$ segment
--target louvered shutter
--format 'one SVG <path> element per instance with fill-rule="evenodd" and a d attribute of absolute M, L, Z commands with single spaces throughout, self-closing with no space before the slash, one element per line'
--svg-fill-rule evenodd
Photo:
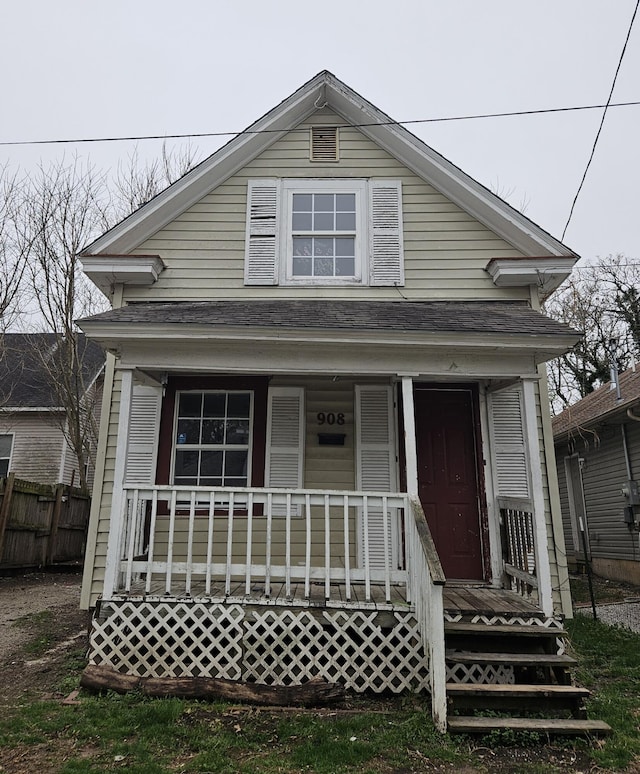
<path fill-rule="evenodd" d="M 404 285 L 403 249 L 402 218 L 402 190 L 400 181 L 371 181 L 369 188 L 370 228 L 370 281 L 371 285 L 385 286 Z"/>
<path fill-rule="evenodd" d="M 269 487 L 294 489 L 303 487 L 304 453 L 304 392 L 302 388 L 294 387 L 270 387 L 268 396 L 265 485 Z M 274 506 L 273 511 L 274 515 L 285 515 L 286 511 L 285 506 Z"/>
<path fill-rule="evenodd" d="M 279 242 L 278 237 L 280 213 L 280 182 L 274 179 L 262 179 L 248 181 L 245 263 L 245 285 L 275 285 L 278 280 L 278 258 Z"/>
<path fill-rule="evenodd" d="M 357 459 L 357 475 L 356 486 L 357 490 L 391 492 L 396 491 L 395 458 L 392 387 L 383 385 L 356 385 Z M 368 519 L 370 568 L 383 570 L 385 568 L 384 551 L 383 515 L 380 508 L 368 508 Z M 392 511 L 388 524 L 388 544 L 391 550 L 390 568 L 396 567 L 397 543 L 397 513 Z M 361 564 L 364 564 L 364 547 L 365 543 L 363 514 L 360 512 L 359 537 L 360 547 L 359 551 Z"/>
<path fill-rule="evenodd" d="M 523 394 L 520 384 L 489 394 L 489 402 L 494 465 L 497 496 L 520 498 L 530 498 L 530 491 L 527 449 L 524 423 Z"/>
<path fill-rule="evenodd" d="M 126 468 L 125 473 L 125 484 L 142 486 L 155 484 L 159 431 L 160 414 L 162 398 L 162 388 L 138 385 L 134 385 L 132 395 Z"/>

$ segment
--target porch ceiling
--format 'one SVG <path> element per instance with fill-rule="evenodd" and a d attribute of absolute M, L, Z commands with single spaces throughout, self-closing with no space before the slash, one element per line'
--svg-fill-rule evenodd
<path fill-rule="evenodd" d="M 454 302 L 295 300 L 283 299 L 276 301 L 267 300 L 155 303 L 134 304 L 78 321 L 86 334 L 134 365 L 142 356 L 146 365 L 177 365 L 176 359 L 190 359 L 206 352 L 210 366 L 214 345 L 216 356 L 230 349 L 239 357 L 248 346 L 254 368 L 260 369 L 261 356 L 269 358 L 271 366 L 276 366 L 279 356 L 286 360 L 285 371 L 307 363 L 302 370 L 307 372 L 310 358 L 318 364 L 321 371 L 327 368 L 319 363 L 324 355 L 340 371 L 339 360 L 347 353 L 351 372 L 391 373 L 421 366 L 416 373 L 423 373 L 425 356 L 444 358 L 442 368 L 451 374 L 452 358 L 461 357 L 484 360 L 494 355 L 526 358 L 528 371 L 532 365 L 562 354 L 579 339 L 579 334 L 567 326 L 544 316 L 523 303 L 487 302 Z M 373 369 L 363 367 L 372 358 L 378 363 Z"/>

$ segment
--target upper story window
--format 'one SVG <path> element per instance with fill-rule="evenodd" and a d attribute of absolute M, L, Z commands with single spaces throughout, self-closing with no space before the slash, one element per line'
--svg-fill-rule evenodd
<path fill-rule="evenodd" d="M 391 286 L 404 284 L 402 225 L 402 194 L 400 181 L 380 179 L 258 179 L 249 181 L 248 188 L 245 270 L 245 285 L 336 285 Z"/>
<path fill-rule="evenodd" d="M 13 434 L 7 434 L 5 435 L 0 435 L 0 477 L 7 477 L 9 469 L 13 443 Z"/>
<path fill-rule="evenodd" d="M 195 392 L 178 392 L 174 447 L 173 483 L 180 485 L 245 487 L 250 479 L 250 448 L 252 417 L 252 393 L 219 391 Z"/>
<path fill-rule="evenodd" d="M 366 270 L 366 255 L 363 249 L 365 225 L 363 218 L 364 185 L 362 181 L 285 181 L 285 243 L 281 248 L 285 260 L 281 270 L 281 280 L 289 284 L 300 283 L 304 284 L 351 283 L 359 283 Z"/>

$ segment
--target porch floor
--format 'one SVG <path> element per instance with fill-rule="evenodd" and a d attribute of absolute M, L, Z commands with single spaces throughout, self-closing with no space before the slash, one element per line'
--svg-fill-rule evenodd
<path fill-rule="evenodd" d="M 286 583 L 279 581 L 271 581 L 269 594 L 265 594 L 265 582 L 256 580 L 252 583 L 249 596 L 245 593 L 246 589 L 245 581 L 231 583 L 229 594 L 225 594 L 225 583 L 212 581 L 209 593 L 206 593 L 204 581 L 192 581 L 190 593 L 173 591 L 167 594 L 164 581 L 160 580 L 152 582 L 149 592 L 145 591 L 144 579 L 133 584 L 130 592 L 119 592 L 115 598 L 140 598 L 162 600 L 186 600 L 216 602 L 225 602 L 229 604 L 343 608 L 347 607 L 382 610 L 408 609 L 412 606 L 407 600 L 406 587 L 402 585 L 390 585 L 390 601 L 386 601 L 385 586 L 371 582 L 368 600 L 364 583 L 350 583 L 350 597 L 345 584 L 331 583 L 329 599 L 325 595 L 325 583 L 311 581 L 309 598 L 305 597 L 305 583 L 290 583 L 290 594 L 287 594 Z M 544 617 L 542 610 L 534 603 L 509 590 L 451 582 L 447 582 L 443 590 L 443 606 L 446 617 L 466 616 L 529 616 Z"/>
<path fill-rule="evenodd" d="M 386 600 L 385 585 L 371 582 L 368 600 L 364 583 L 351 583 L 349 596 L 345 584 L 331 583 L 329 599 L 325 595 L 325 584 L 321 582 L 310 582 L 309 597 L 305 596 L 305 582 L 291 582 L 289 595 L 285 583 L 281 581 L 271 581 L 269 594 L 265 594 L 265 584 L 263 580 L 252 582 L 249 596 L 247 595 L 245 580 L 231 583 L 229 594 L 225 594 L 225 582 L 212 582 L 207 594 L 204 581 L 192 581 L 190 593 L 173 591 L 169 594 L 165 590 L 165 584 L 163 580 L 154 581 L 149 591 L 145 592 L 145 581 L 141 580 L 133 584 L 130 592 L 120 591 L 113 596 L 117 599 L 128 598 L 144 598 L 148 600 L 183 600 L 204 601 L 215 603 L 224 602 L 229 604 L 343 608 L 352 607 L 361 609 L 392 610 L 401 609 L 406 612 L 411 607 L 407 601 L 405 585 L 390 585 L 390 601 Z"/>
<path fill-rule="evenodd" d="M 519 616 L 536 617 L 545 617 L 543 612 L 535 603 L 528 600 L 511 590 L 493 588 L 486 586 L 474 586 L 462 583 L 448 582 L 443 588 L 443 604 L 445 615 L 451 617 L 460 616 L 485 616 L 489 617 L 502 616 L 515 617 Z"/>

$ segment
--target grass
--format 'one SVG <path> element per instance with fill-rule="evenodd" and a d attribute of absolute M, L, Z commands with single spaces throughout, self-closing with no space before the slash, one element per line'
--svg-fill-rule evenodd
<path fill-rule="evenodd" d="M 55 620 L 54 613 L 50 610 L 46 610 L 23 616 L 15 620 L 14 626 L 28 630 L 31 634 L 29 641 L 25 647 L 25 653 L 32 657 L 37 657 L 41 655 L 51 646 L 53 639 L 52 634 L 52 630 Z"/>
<path fill-rule="evenodd" d="M 126 770 L 135 774 L 262 772 L 268 774 L 309 771 L 318 773 L 361 772 L 380 774 L 425 770 L 427 766 L 452 771 L 546 773 L 568 770 L 558 757 L 576 754 L 588 768 L 597 767 L 599 771 L 636 770 L 640 760 L 640 636 L 581 616 L 566 623 L 580 664 L 575 674 L 579 682 L 595 692 L 588 705 L 589 716 L 607 721 L 613 728 L 612 737 L 592 743 L 570 740 L 544 745 L 545 740 L 493 735 L 490 746 L 475 738 L 440 736 L 430 723 L 428 699 L 368 703 L 358 702 L 363 711 L 355 714 L 278 712 L 172 699 L 150 699 L 137 694 L 92 696 L 83 693 L 77 705 L 23 699 L 0 714 L 0 771 L 28 770 L 11 765 L 15 760 L 35 771 L 83 774 Z M 74 650 L 65 659 L 58 688 L 65 695 L 75 688 L 84 663 L 81 649 Z M 31 616 L 23 619 L 38 646 L 50 621 Z"/>
<path fill-rule="evenodd" d="M 640 636 L 619 627 L 611 627 L 585 616 L 578 616 L 571 621 L 567 621 L 567 628 L 579 659 L 579 665 L 575 672 L 578 682 L 595 692 L 588 704 L 589 716 L 609 723 L 614 732 L 611 738 L 593 750 L 593 756 L 598 765 L 613 769 L 622 768 L 640 760 Z"/>

